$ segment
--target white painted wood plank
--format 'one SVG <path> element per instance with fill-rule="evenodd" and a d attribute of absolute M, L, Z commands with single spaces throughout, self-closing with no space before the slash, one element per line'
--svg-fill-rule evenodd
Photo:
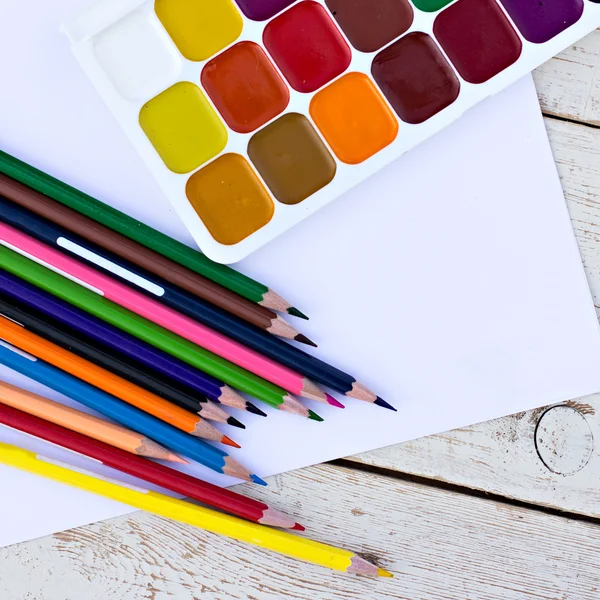
<path fill-rule="evenodd" d="M 600 395 L 586 398 L 569 410 L 577 415 L 573 419 L 541 409 L 390 447 L 354 457 L 350 460 L 395 471 L 436 480 L 499 495 L 510 499 L 570 512 L 600 518 L 600 454 L 593 438 L 600 439 Z M 553 423 L 555 416 L 557 423 L 536 441 L 536 429 L 542 417 L 542 428 Z M 565 465 L 577 464 L 578 468 L 568 469 Z M 542 458 L 537 452 L 541 444 Z"/>
<path fill-rule="evenodd" d="M 197 599 L 224 600 L 279 600 L 284 597 L 300 600 L 408 599 L 413 600 L 598 600 L 598 526 L 422 485 L 330 466 L 321 466 L 278 477 L 271 487 L 275 489 L 281 506 L 290 506 L 317 539 L 358 550 L 395 573 L 395 580 L 377 580 L 339 574 L 239 544 L 149 515 L 138 515 L 86 527 L 32 543 L 0 550 L 0 597 L 4 600 L 138 600 Z M 260 495 L 270 493 L 253 487 L 252 491 Z"/>
<path fill-rule="evenodd" d="M 569 210 L 586 271 L 594 297 L 596 306 L 600 306 L 600 130 L 577 124 L 563 122 L 552 119 L 546 119 L 546 125 L 567 200 Z M 600 89 L 596 97 L 600 100 Z"/>
<path fill-rule="evenodd" d="M 534 75 L 544 113 L 596 125 L 600 125 L 600 30 L 596 30 L 588 36 L 538 69 Z"/>
<path fill-rule="evenodd" d="M 590 424 L 585 415 L 591 412 L 591 406 L 585 412 L 571 405 L 565 406 L 556 406 L 546 411 L 538 421 L 534 436 L 537 453 L 539 458 L 546 468 L 552 473 L 564 476 L 576 475 L 588 465 L 594 454 L 594 438 Z"/>

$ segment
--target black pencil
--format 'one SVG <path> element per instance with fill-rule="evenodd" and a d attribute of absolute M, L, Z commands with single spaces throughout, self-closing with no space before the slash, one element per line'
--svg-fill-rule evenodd
<path fill-rule="evenodd" d="M 0 288 L 5 295 L 44 314 L 61 324 L 79 332 L 88 339 L 93 340 L 108 348 L 132 359 L 135 363 L 144 365 L 157 375 L 176 385 L 200 400 L 204 397 L 217 404 L 247 411 L 264 417 L 267 415 L 223 382 L 160 350 L 76 307 L 0 268 Z"/>
<path fill-rule="evenodd" d="M 119 376 L 191 412 L 197 413 L 205 419 L 228 424 L 241 428 L 245 426 L 216 405 L 209 402 L 204 398 L 200 399 L 186 393 L 163 381 L 150 370 L 116 352 L 90 340 L 74 330 L 57 322 L 46 315 L 7 296 L 0 292 L 0 314 L 24 326 L 30 331 Z"/>

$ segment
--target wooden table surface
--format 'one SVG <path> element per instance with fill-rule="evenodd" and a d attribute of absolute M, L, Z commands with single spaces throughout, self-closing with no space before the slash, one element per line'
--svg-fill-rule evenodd
<path fill-rule="evenodd" d="M 595 446 L 595 435 L 600 436 L 600 394 L 558 406 L 548 407 L 272 478 L 267 494 L 309 526 L 321 540 L 356 550 L 397 574 L 394 580 L 375 580 L 333 573 L 145 514 L 115 519 L 0 550 L 0 600 L 279 600 L 286 598 L 301 600 L 405 599 L 410 600 L 599 600 L 600 594 L 600 449 Z M 536 71 L 536 83 L 570 211 L 597 308 L 600 294 L 600 29 Z M 262 490 L 252 485 L 244 490 L 259 498 Z"/>

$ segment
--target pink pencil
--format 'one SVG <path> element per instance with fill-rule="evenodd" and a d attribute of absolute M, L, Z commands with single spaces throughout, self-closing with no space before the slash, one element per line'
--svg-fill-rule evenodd
<path fill-rule="evenodd" d="M 77 282 L 91 287 L 103 294 L 105 298 L 153 322 L 219 356 L 263 378 L 293 394 L 323 402 L 328 400 L 327 395 L 314 383 L 300 374 L 260 354 L 176 311 L 135 291 L 105 275 L 69 257 L 41 242 L 4 223 L 0 223 L 0 241 L 9 248 Z"/>

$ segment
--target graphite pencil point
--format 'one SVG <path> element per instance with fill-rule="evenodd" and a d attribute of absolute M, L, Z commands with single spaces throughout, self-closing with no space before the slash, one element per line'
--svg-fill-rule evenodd
<path fill-rule="evenodd" d="M 229 438 L 230 437 L 224 436 L 223 436 L 222 440 L 221 440 L 223 444 L 236 448 L 241 448 L 241 446 L 234 441 Z"/>
<path fill-rule="evenodd" d="M 397 409 L 395 408 L 384 400 L 379 397 L 378 396 L 374 403 L 375 405 L 397 412 Z"/>
<path fill-rule="evenodd" d="M 319 422 L 323 422 L 325 420 L 316 413 L 311 410 L 308 410 L 309 415 L 309 419 L 312 420 Z"/>
<path fill-rule="evenodd" d="M 287 313 L 291 315 L 305 320 L 309 320 L 309 317 L 307 316 L 296 308 L 294 307 L 290 307 L 287 309 Z"/>
<path fill-rule="evenodd" d="M 229 417 L 227 420 L 227 424 L 241 429 L 245 429 L 246 427 L 245 425 L 233 417 Z"/>
<path fill-rule="evenodd" d="M 328 394 L 326 394 L 326 399 L 329 404 L 338 408 L 345 409 L 345 405 L 344 405 L 337 400 L 335 398 Z"/>
<path fill-rule="evenodd" d="M 294 339 L 299 342 L 316 348 L 318 347 L 316 343 L 311 340 L 303 334 L 297 334 Z"/>
<path fill-rule="evenodd" d="M 267 482 L 262 479 L 256 475 L 255 474 L 251 474 L 250 476 L 252 481 L 262 486 L 266 486 L 268 485 Z"/>
<path fill-rule="evenodd" d="M 247 402 L 246 407 L 248 412 L 264 417 L 268 415 L 265 413 L 253 404 L 249 402 Z"/>

